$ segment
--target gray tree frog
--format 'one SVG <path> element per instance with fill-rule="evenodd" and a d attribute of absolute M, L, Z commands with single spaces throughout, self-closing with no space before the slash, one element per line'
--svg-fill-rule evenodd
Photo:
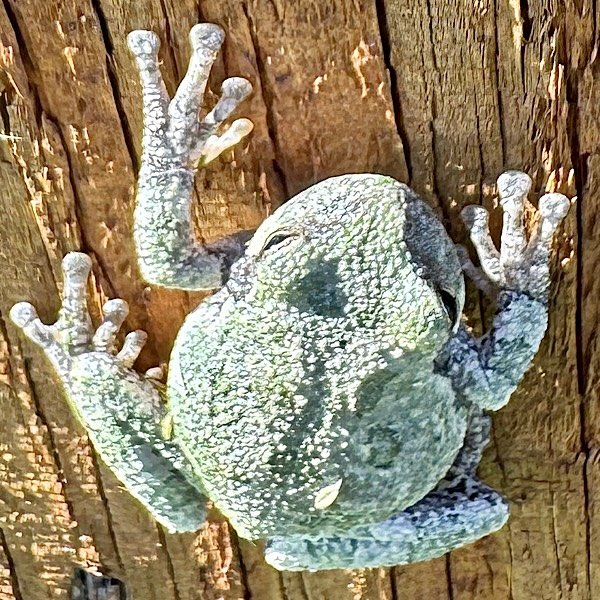
<path fill-rule="evenodd" d="M 143 153 L 139 176 L 134 234 L 141 271 L 147 282 L 185 290 L 219 290 L 187 317 L 173 347 L 166 387 L 158 385 L 155 368 L 143 375 L 132 369 L 146 337 L 141 330 L 128 334 L 119 352 L 115 337 L 127 314 L 127 304 L 118 298 L 105 303 L 103 321 L 94 332 L 86 306 L 86 281 L 92 264 L 86 254 L 72 253 L 65 256 L 63 305 L 55 325 L 43 325 L 30 303 L 18 303 L 11 311 L 12 320 L 48 354 L 64 385 L 71 407 L 85 427 L 97 451 L 131 493 L 170 531 L 195 531 L 204 521 L 206 498 L 213 500 L 243 539 L 267 539 L 266 560 L 280 570 L 312 570 L 393 565 L 433 558 L 499 529 L 509 516 L 503 497 L 476 478 L 475 471 L 488 438 L 491 411 L 503 407 L 531 362 L 547 326 L 548 257 L 554 232 L 568 210 L 569 200 L 561 194 L 547 194 L 539 200 L 539 224 L 529 240 L 524 233 L 523 206 L 532 181 L 525 174 L 512 171 L 499 176 L 498 187 L 505 218 L 499 252 L 490 238 L 485 208 L 469 206 L 462 212 L 482 267 L 471 264 L 464 250 L 458 251 L 433 213 L 409 188 L 387 176 L 355 173 L 320 182 L 291 199 L 263 222 L 246 245 L 243 234 L 203 245 L 194 238 L 190 208 L 195 171 L 251 132 L 252 122 L 241 118 L 219 135 L 223 122 L 252 89 L 243 78 L 226 79 L 217 105 L 200 121 L 198 116 L 209 71 L 224 37 L 218 25 L 198 24 L 191 31 L 192 56 L 186 76 L 170 102 L 160 76 L 157 36 L 149 31 L 134 31 L 127 38 L 141 75 L 144 114 Z M 497 310 L 492 329 L 479 340 L 460 322 L 464 299 L 463 270 L 496 301 Z"/>

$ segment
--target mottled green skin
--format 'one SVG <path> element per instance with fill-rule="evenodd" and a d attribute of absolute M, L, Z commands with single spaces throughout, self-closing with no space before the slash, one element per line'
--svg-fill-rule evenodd
<path fill-rule="evenodd" d="M 548 260 L 554 233 L 567 212 L 570 200 L 558 193 L 545 194 L 539 201 L 539 224 L 528 240 L 523 224 L 524 204 L 532 182 L 526 174 L 510 170 L 497 177 L 498 195 L 504 212 L 500 251 L 491 240 L 486 209 L 467 205 L 461 213 L 479 257 L 480 270 L 461 252 L 460 264 L 476 285 L 495 300 L 496 312 L 491 329 L 478 339 L 459 321 L 465 296 L 458 253 L 433 213 L 406 186 L 380 175 L 349 175 L 319 183 L 293 199 L 265 221 L 245 248 L 245 233 L 206 244 L 195 238 L 191 212 L 194 171 L 240 141 L 253 127 L 248 119 L 237 119 L 221 134 L 221 125 L 250 92 L 250 82 L 235 76 L 224 81 L 218 103 L 199 121 L 203 92 L 224 33 L 217 25 L 203 23 L 190 30 L 191 57 L 188 72 L 170 100 L 160 75 L 158 36 L 148 31 L 133 31 L 127 38 L 141 75 L 144 117 L 143 147 L 136 202 L 134 236 L 141 275 L 151 284 L 189 290 L 224 288 L 189 317 L 178 337 L 170 363 L 168 389 L 170 415 L 165 413 L 155 368 L 142 376 L 131 369 L 147 337 L 142 331 L 130 332 L 117 352 L 116 336 L 127 315 L 127 304 L 118 298 L 104 303 L 102 324 L 94 331 L 86 306 L 86 282 L 92 262 L 84 253 L 65 255 L 63 305 L 54 325 L 43 325 L 31 303 L 20 302 L 11 309 L 11 319 L 44 350 L 62 380 L 70 405 L 88 431 L 96 450 L 132 494 L 170 531 L 195 531 L 204 520 L 205 494 L 227 514 L 241 537 L 266 539 L 265 558 L 275 568 L 290 570 L 375 567 L 430 559 L 497 530 L 509 516 L 503 497 L 477 479 L 476 469 L 489 438 L 490 418 L 486 413 L 506 404 L 536 352 L 547 325 Z M 170 418 L 174 421 L 174 439 L 164 439 Z"/>
<path fill-rule="evenodd" d="M 462 300 L 462 274 L 453 246 L 439 223 L 409 189 L 390 178 L 376 175 L 356 175 L 329 179 L 298 195 L 265 222 L 253 239 L 266 241 L 273 232 L 291 229 L 296 235 L 263 252 L 256 241 L 233 267 L 229 284 L 188 317 L 178 336 L 171 359 L 168 390 L 176 440 L 190 459 L 207 493 L 243 537 L 251 538 L 306 532 L 339 533 L 357 524 L 381 521 L 418 501 L 441 480 L 463 444 L 468 410 L 457 402 L 449 380 L 434 372 L 434 360 L 454 327 L 436 289 L 442 285 Z M 318 491 L 343 479 L 338 497 L 329 508 L 314 508 Z M 431 258 L 446 266 L 436 282 L 427 266 Z"/>

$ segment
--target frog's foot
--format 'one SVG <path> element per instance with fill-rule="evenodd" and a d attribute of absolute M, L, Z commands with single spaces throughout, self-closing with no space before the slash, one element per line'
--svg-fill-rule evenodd
<path fill-rule="evenodd" d="M 129 48 L 136 59 L 142 84 L 145 120 L 144 133 L 145 167 L 151 168 L 153 164 L 169 168 L 185 168 L 193 170 L 200 164 L 205 164 L 213 160 L 225 150 L 235 145 L 253 129 L 253 123 L 247 119 L 236 119 L 222 135 L 218 134 L 220 127 L 236 108 L 240 102 L 250 94 L 252 86 L 246 79 L 239 77 L 227 78 L 222 84 L 222 96 L 213 109 L 199 122 L 198 117 L 210 71 L 224 38 L 223 30 L 215 24 L 203 23 L 194 26 L 189 33 L 192 52 L 187 73 L 170 102 L 161 77 L 158 58 L 160 43 L 158 37 L 151 31 L 140 30 L 132 31 L 128 37 Z"/>
<path fill-rule="evenodd" d="M 13 306 L 10 316 L 26 335 L 43 349 L 62 380 L 70 406 L 85 428 L 97 452 L 130 492 L 147 507 L 157 520 L 170 530 L 189 531 L 199 529 L 204 519 L 205 498 L 189 474 L 191 469 L 178 447 L 161 436 L 161 425 L 166 415 L 166 409 L 151 375 L 144 377 L 131 369 L 147 337 L 143 331 L 135 331 L 128 334 L 121 349 L 116 349 L 116 336 L 127 315 L 127 303 L 119 298 L 105 302 L 103 322 L 94 333 L 87 309 L 86 284 L 92 261 L 83 253 L 69 253 L 63 260 L 64 280 L 63 303 L 56 324 L 46 325 L 41 322 L 33 306 L 24 302 Z"/>
<path fill-rule="evenodd" d="M 470 543 L 497 530 L 504 525 L 508 517 L 508 507 L 500 495 L 492 489 L 475 479 L 466 476 L 455 480 L 441 482 L 438 488 L 412 507 L 381 523 L 356 527 L 350 530 L 342 537 L 305 537 L 301 536 L 275 537 L 268 541 L 265 560 L 277 569 L 293 571 L 385 567 L 433 559 L 454 549 Z"/>
<path fill-rule="evenodd" d="M 41 322 L 34 307 L 30 303 L 22 302 L 13 306 L 10 312 L 10 316 L 13 322 L 20 327 L 29 338 L 42 348 L 61 377 L 67 377 L 71 366 L 73 357 L 92 349 L 93 330 L 86 303 L 86 285 L 91 266 L 91 260 L 87 255 L 80 253 L 68 253 L 63 260 L 63 302 L 57 321 L 52 325 L 46 325 Z"/>
<path fill-rule="evenodd" d="M 30 339 L 42 348 L 63 380 L 68 379 L 75 357 L 92 352 L 113 355 L 116 363 L 125 368 L 132 367 L 146 340 L 146 333 L 140 330 L 129 333 L 126 337 L 121 350 L 117 353 L 115 349 L 116 336 L 128 313 L 128 305 L 124 300 L 118 299 L 108 300 L 103 307 L 103 321 L 95 333 L 87 308 L 86 291 L 87 278 L 91 269 L 91 261 L 86 254 L 73 252 L 66 255 L 63 260 L 64 285 L 63 294 L 63 302 L 58 319 L 53 325 L 46 325 L 41 322 L 34 307 L 30 303 L 22 302 L 13 306 L 10 316 L 14 323 L 18 325 Z"/>
<path fill-rule="evenodd" d="M 503 226 L 500 252 L 496 249 L 490 235 L 488 224 L 488 212 L 481 206 L 472 205 L 464 208 L 461 215 L 470 232 L 471 239 L 478 253 L 481 269 L 477 268 L 471 263 L 465 249 L 460 249 L 459 254 L 466 274 L 485 292 L 494 297 L 496 290 L 506 290 L 522 292 L 540 301 L 545 300 L 549 284 L 549 270 L 548 261 L 553 236 L 557 228 L 567 213 L 570 203 L 567 197 L 558 193 L 546 194 L 539 199 L 539 222 L 528 242 L 523 222 L 524 207 L 527 195 L 531 187 L 531 180 L 526 174 L 516 171 L 506 171 L 497 180 L 500 202 L 504 211 Z"/>
<path fill-rule="evenodd" d="M 191 206 L 196 168 L 212 161 L 225 150 L 235 145 L 252 130 L 252 122 L 245 118 L 234 120 L 222 134 L 222 125 L 251 90 L 251 84 L 243 77 L 231 77 L 222 83 L 222 95 L 212 110 L 200 121 L 199 114 L 210 70 L 224 38 L 224 33 L 217 25 L 205 23 L 196 25 L 190 31 L 192 53 L 187 73 L 171 101 L 167 93 L 161 76 L 158 57 L 159 39 L 152 31 L 139 30 L 131 32 L 127 39 L 139 69 L 142 92 L 144 118 L 141 162 L 134 222 L 134 236 L 138 261 L 142 275 L 149 283 L 177 289 L 196 290 L 213 290 L 222 286 L 229 276 L 230 266 L 244 253 L 246 236 L 235 234 L 207 245 L 196 238 L 192 217 Z"/>

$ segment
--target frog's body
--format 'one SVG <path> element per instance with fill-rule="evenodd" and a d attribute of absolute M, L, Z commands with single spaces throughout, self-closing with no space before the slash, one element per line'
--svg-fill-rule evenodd
<path fill-rule="evenodd" d="M 208 494 L 243 535 L 252 539 L 315 530 L 339 532 L 361 523 L 382 520 L 420 500 L 446 474 L 464 441 L 468 409 L 457 401 L 449 379 L 434 373 L 434 361 L 451 334 L 454 324 L 440 300 L 436 282 L 427 274 L 420 245 L 406 235 L 406 229 L 432 240 L 454 277 L 453 286 L 462 303 L 462 272 L 452 244 L 434 215 L 415 223 L 411 204 L 422 203 L 408 188 L 385 176 L 355 175 L 330 179 L 309 189 L 276 212 L 264 227 L 289 228 L 297 233 L 257 256 L 247 252 L 232 268 L 229 283 L 188 317 L 174 345 L 168 385 L 176 439 L 191 457 Z M 344 481 L 335 503 L 325 511 L 314 507 L 320 491 L 340 480 Z M 320 220 L 319 226 L 304 232 L 309 217 Z M 355 278 L 357 263 L 364 277 Z M 300 243 L 307 251 L 295 252 Z"/>
<path fill-rule="evenodd" d="M 126 302 L 114 299 L 104 305 L 104 321 L 94 334 L 86 307 L 85 284 L 92 262 L 77 252 L 65 256 L 64 304 L 55 325 L 42 325 L 31 305 L 22 302 L 11 310 L 12 319 L 45 350 L 64 383 L 69 401 L 102 456 L 129 490 L 171 531 L 196 530 L 204 520 L 205 495 L 214 501 L 244 538 L 268 538 L 267 561 L 281 569 L 319 569 L 392 565 L 435 557 L 498 529 L 509 515 L 502 496 L 478 480 L 475 471 L 488 437 L 489 418 L 485 412 L 504 406 L 534 356 L 547 324 L 548 257 L 553 233 L 568 209 L 568 199 L 557 193 L 540 199 L 540 225 L 528 242 L 522 224 L 523 204 L 531 183 L 523 173 L 507 172 L 497 180 L 505 217 L 500 253 L 489 238 L 486 210 L 468 206 L 463 212 L 484 271 L 480 272 L 458 252 L 430 209 L 408 187 L 381 175 L 345 175 L 316 184 L 281 207 L 258 228 L 247 247 L 235 236 L 207 245 L 195 241 L 190 212 L 194 173 L 198 162 L 206 163 L 250 132 L 251 122 L 240 118 L 219 138 L 218 127 L 251 89 L 240 77 L 225 80 L 221 99 L 200 124 L 197 117 L 208 72 L 224 35 L 218 27 L 204 23 L 191 30 L 193 54 L 188 73 L 169 104 L 158 69 L 158 39 L 151 32 L 132 32 L 129 42 L 140 69 L 144 99 L 145 125 L 134 232 L 141 271 L 151 283 L 183 289 L 222 289 L 189 316 L 178 335 L 170 360 L 165 409 L 154 369 L 142 376 L 131 368 L 145 340 L 143 332 L 129 333 L 120 352 L 114 352 L 115 336 L 127 313 Z M 465 290 L 460 263 L 479 286 L 496 298 L 497 312 L 491 332 L 476 340 L 460 322 Z"/>

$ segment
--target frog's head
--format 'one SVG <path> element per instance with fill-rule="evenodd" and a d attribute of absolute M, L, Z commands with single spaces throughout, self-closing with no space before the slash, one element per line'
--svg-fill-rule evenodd
<path fill-rule="evenodd" d="M 263 306 L 268 313 L 297 314 L 305 318 L 336 320 L 343 330 L 369 330 L 382 338 L 384 345 L 439 349 L 458 324 L 464 301 L 464 281 L 454 245 L 433 213 L 410 189 L 391 178 L 377 175 L 347 175 L 326 180 L 299 194 L 281 207 L 258 228 L 240 262 L 237 278 L 246 281 L 236 288 L 252 306 Z"/>

